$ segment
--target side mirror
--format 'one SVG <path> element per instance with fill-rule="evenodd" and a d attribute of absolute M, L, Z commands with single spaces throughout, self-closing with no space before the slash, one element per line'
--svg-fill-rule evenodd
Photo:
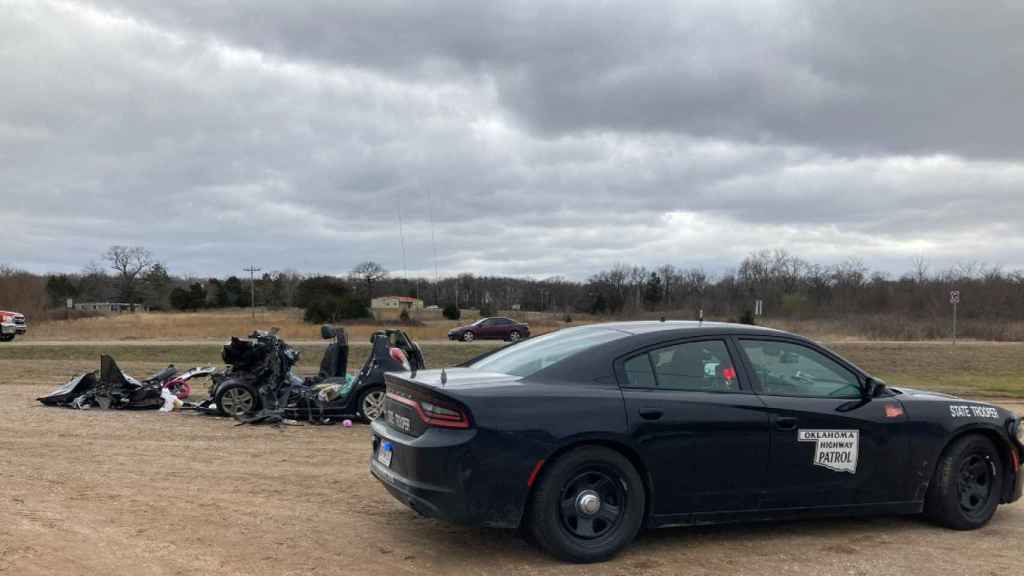
<path fill-rule="evenodd" d="M 869 376 L 865 379 L 862 389 L 863 396 L 868 399 L 876 397 L 880 395 L 884 392 L 886 386 L 884 382 L 873 377 Z"/>

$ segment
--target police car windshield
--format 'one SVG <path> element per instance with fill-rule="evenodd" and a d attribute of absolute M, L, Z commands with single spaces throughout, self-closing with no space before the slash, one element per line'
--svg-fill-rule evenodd
<path fill-rule="evenodd" d="M 494 353 L 472 364 L 472 368 L 523 377 L 529 376 L 534 373 L 591 347 L 629 336 L 629 334 L 618 330 L 588 327 L 562 330 L 527 340 Z"/>

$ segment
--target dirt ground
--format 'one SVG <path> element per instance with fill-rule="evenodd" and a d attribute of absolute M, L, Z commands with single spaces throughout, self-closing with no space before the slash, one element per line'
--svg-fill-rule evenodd
<path fill-rule="evenodd" d="M 74 411 L 40 407 L 33 399 L 51 388 L 37 382 L 55 382 L 67 376 L 42 370 L 27 377 L 0 379 L 0 573 L 16 575 L 56 574 L 157 575 L 186 574 L 264 575 L 355 574 L 719 574 L 1004 574 L 1024 568 L 1019 545 L 1024 538 L 1024 505 L 1003 506 L 988 527 L 970 534 L 939 529 L 914 518 L 881 518 L 662 530 L 642 535 L 636 543 L 610 563 L 586 566 L 565 565 L 550 559 L 508 531 L 466 528 L 420 518 L 389 496 L 367 470 L 371 438 L 367 427 L 235 427 L 231 420 L 182 413 Z"/>

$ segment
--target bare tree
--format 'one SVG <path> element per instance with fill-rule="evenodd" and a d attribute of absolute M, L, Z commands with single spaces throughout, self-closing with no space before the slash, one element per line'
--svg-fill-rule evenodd
<path fill-rule="evenodd" d="M 917 285 L 924 285 L 930 279 L 929 265 L 926 259 L 922 256 L 916 256 L 912 262 L 912 269 L 910 273 L 911 278 Z"/>
<path fill-rule="evenodd" d="M 126 246 L 114 245 L 104 254 L 104 258 L 117 274 L 119 283 L 119 295 L 123 302 L 135 302 L 137 280 L 155 264 L 152 254 L 146 248 L 135 246 Z"/>
<path fill-rule="evenodd" d="M 355 266 L 350 273 L 352 277 L 365 284 L 367 293 L 367 300 L 373 300 L 373 287 L 376 282 L 387 277 L 388 271 L 379 264 L 373 261 L 365 261 Z"/>

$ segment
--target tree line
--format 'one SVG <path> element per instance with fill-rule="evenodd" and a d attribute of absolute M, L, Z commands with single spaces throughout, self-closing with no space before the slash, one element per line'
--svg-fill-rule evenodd
<path fill-rule="evenodd" d="M 1008 271 L 974 262 L 934 271 L 924 259 L 915 260 L 910 270 L 900 276 L 870 269 L 857 258 L 831 265 L 811 263 L 782 249 L 758 251 L 747 256 L 735 268 L 713 274 L 699 267 L 682 267 L 672 264 L 650 267 L 620 263 L 580 281 L 557 276 L 541 279 L 483 276 L 466 273 L 436 279 L 399 277 L 372 260 L 360 263 L 343 276 L 309 275 L 290 270 L 266 272 L 255 278 L 255 306 L 317 308 L 315 316 L 339 319 L 365 316 L 372 297 L 385 294 L 421 298 L 428 306 L 581 313 L 619 317 L 654 317 L 693 318 L 740 319 L 752 315 L 757 299 L 768 317 L 798 319 L 834 318 L 860 314 L 894 314 L 911 318 L 932 318 L 948 315 L 950 289 L 962 290 L 961 312 L 965 319 L 1024 320 L 1024 271 Z M 80 273 L 36 275 L 9 267 L 0 267 L 0 307 L 20 307 L 35 315 L 65 307 L 66 300 L 137 303 L 159 311 L 252 306 L 249 279 L 241 276 L 199 278 L 174 275 L 144 247 L 113 246 L 101 257 L 102 264 L 90 263 Z"/>

